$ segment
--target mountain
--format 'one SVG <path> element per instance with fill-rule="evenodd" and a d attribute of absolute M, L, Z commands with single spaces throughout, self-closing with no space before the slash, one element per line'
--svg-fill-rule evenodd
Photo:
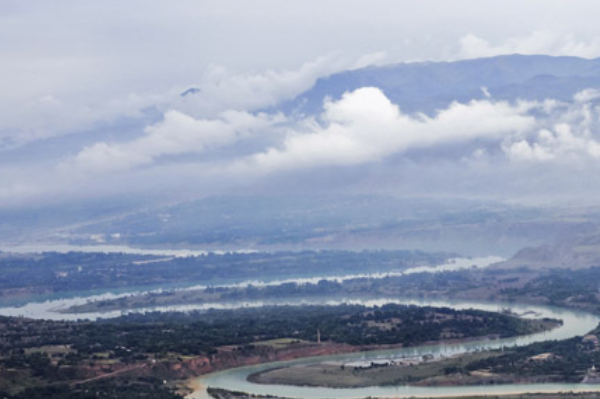
<path fill-rule="evenodd" d="M 96 239 L 104 243 L 140 246 L 161 246 L 212 249 L 249 248 L 270 250 L 285 249 L 399 249 L 450 250 L 469 255 L 486 255 L 493 254 L 509 256 L 525 246 L 538 246 L 585 229 L 599 222 L 594 216 L 564 217 L 557 210 L 470 200 L 403 198 L 380 195 L 330 195 L 305 196 L 223 196 L 191 201 L 135 213 L 98 223 L 92 223 L 61 231 L 61 236 L 69 239 L 71 243 L 94 244 Z"/>
<path fill-rule="evenodd" d="M 378 87 L 406 113 L 421 112 L 431 114 L 437 109 L 446 108 L 452 101 L 467 102 L 474 99 L 485 99 L 484 87 L 496 100 L 513 100 L 517 98 L 532 100 L 551 98 L 564 101 L 571 100 L 575 93 L 588 88 L 600 88 L 600 59 L 591 60 L 573 57 L 530 56 L 522 55 L 508 55 L 496 57 L 452 62 L 434 62 L 404 63 L 385 66 L 374 66 L 335 74 L 319 79 L 312 88 L 282 105 L 280 109 L 288 113 L 316 114 L 321 110 L 323 102 L 326 98 L 339 99 L 343 93 L 367 86 Z"/>
<path fill-rule="evenodd" d="M 570 234 L 563 234 L 560 240 L 551 240 L 551 242 L 545 245 L 526 247 L 520 250 L 510 259 L 497 265 L 500 268 L 506 268 L 510 267 L 519 268 L 523 267 L 534 268 L 558 268 L 579 269 L 600 266 L 600 227 L 596 224 L 590 224 L 580 229 L 573 229 Z"/>

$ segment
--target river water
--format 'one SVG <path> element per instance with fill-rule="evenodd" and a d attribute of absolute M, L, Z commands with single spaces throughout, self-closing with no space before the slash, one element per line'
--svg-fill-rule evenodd
<path fill-rule="evenodd" d="M 299 276 L 282 279 L 263 277 L 252 280 L 232 279 L 190 283 L 186 286 L 161 286 L 150 289 L 130 288 L 98 290 L 92 293 L 88 292 L 59 294 L 54 294 L 32 301 L 15 305 L 0 302 L 0 315 L 7 316 L 54 320 L 95 320 L 99 318 L 112 318 L 131 313 L 142 313 L 152 311 L 186 311 L 216 309 L 232 309 L 242 307 L 258 307 L 267 305 L 296 304 L 309 304 L 315 301 L 299 301 L 295 299 L 290 301 L 278 300 L 274 302 L 264 301 L 240 302 L 222 302 L 142 308 L 100 312 L 80 313 L 64 313 L 65 309 L 90 302 L 116 299 L 129 296 L 145 294 L 152 292 L 159 293 L 165 290 L 191 290 L 204 288 L 209 286 L 216 287 L 244 287 L 249 285 L 260 286 L 273 286 L 287 283 L 306 284 L 315 284 L 321 280 L 340 282 L 357 278 L 382 279 L 386 277 L 423 272 L 432 273 L 473 268 L 483 268 L 503 260 L 504 259 L 496 256 L 473 258 L 454 258 L 441 265 L 421 266 L 398 271 L 363 274 L 350 274 L 344 275 L 323 273 L 316 276 Z"/>
<path fill-rule="evenodd" d="M 63 253 L 74 252 L 97 253 L 118 253 L 136 255 L 170 256 L 177 257 L 203 256 L 211 253 L 215 254 L 238 253 L 255 253 L 259 251 L 248 249 L 226 250 L 212 250 L 174 249 L 160 249 L 140 248 L 123 245 L 82 245 L 60 244 L 52 244 L 37 243 L 33 244 L 7 245 L 0 244 L 0 251 L 15 253 L 37 253 L 52 252 Z"/>
<path fill-rule="evenodd" d="M 357 301 L 368 306 L 392 302 L 426 306 L 444 306 L 459 309 L 476 309 L 494 311 L 500 308 L 507 308 L 526 317 L 549 317 L 563 320 L 563 325 L 551 331 L 525 336 L 488 341 L 436 345 L 328 356 L 265 364 L 234 369 L 207 375 L 198 380 L 200 387 L 208 386 L 247 392 L 253 394 L 312 399 L 332 398 L 399 397 L 427 397 L 501 394 L 531 392 L 596 391 L 600 391 L 600 385 L 587 385 L 567 383 L 563 384 L 510 384 L 486 386 L 438 387 L 383 386 L 344 389 L 319 387 L 303 387 L 280 385 L 268 385 L 251 383 L 246 379 L 248 375 L 275 367 L 316 363 L 326 361 L 367 361 L 382 360 L 401 357 L 412 357 L 428 355 L 439 357 L 489 349 L 526 345 L 537 342 L 565 339 L 583 335 L 596 327 L 600 321 L 599 317 L 586 313 L 552 307 L 499 303 L 492 304 L 488 303 L 414 300 L 381 299 L 368 301 Z M 206 390 L 200 389 L 193 394 L 189 395 L 188 399 L 206 398 Z"/>

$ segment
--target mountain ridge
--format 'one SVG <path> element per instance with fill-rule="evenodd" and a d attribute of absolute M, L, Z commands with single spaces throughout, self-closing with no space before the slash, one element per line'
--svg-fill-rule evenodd
<path fill-rule="evenodd" d="M 504 55 L 493 57 L 457 61 L 402 63 L 368 67 L 346 71 L 319 78 L 311 88 L 276 108 L 287 113 L 314 114 L 321 111 L 324 99 L 338 100 L 343 93 L 367 86 L 379 88 L 406 113 L 422 112 L 431 114 L 455 101 L 463 102 L 486 98 L 483 88 L 487 89 L 495 100 L 512 100 L 519 98 L 530 100 L 539 100 L 550 98 L 566 101 L 572 99 L 573 95 L 584 89 L 600 87 L 600 59 L 587 59 L 575 57 L 557 57 L 542 55 Z M 540 88 L 540 76 L 546 80 Z"/>

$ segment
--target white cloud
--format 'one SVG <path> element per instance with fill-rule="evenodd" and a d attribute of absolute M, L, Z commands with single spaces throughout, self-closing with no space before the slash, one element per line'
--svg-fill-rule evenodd
<path fill-rule="evenodd" d="M 273 147 L 253 156 L 248 162 L 266 171 L 271 171 L 328 165 L 352 165 L 376 161 L 393 154 L 414 148 L 435 146 L 446 143 L 466 141 L 474 139 L 501 139 L 509 135 L 518 135 L 534 127 L 535 119 L 527 114 L 533 105 L 526 103 L 509 104 L 505 102 L 473 101 L 467 104 L 454 103 L 448 108 L 431 117 L 424 115 L 411 116 L 402 113 L 379 89 L 366 87 L 346 94 L 338 101 L 326 103 L 321 123 L 315 122 L 307 123 L 303 132 L 290 132 L 281 147 Z"/>
<path fill-rule="evenodd" d="M 528 140 L 522 140 L 505 146 L 504 150 L 511 159 L 522 161 L 557 161 L 561 162 L 584 161 L 588 159 L 600 160 L 600 143 L 597 139 L 573 130 L 573 127 L 567 124 L 559 124 L 550 129 L 543 129 L 538 132 L 536 136 Z"/>
<path fill-rule="evenodd" d="M 420 114 L 405 114 L 377 88 L 366 87 L 344 94 L 339 101 L 326 100 L 321 116 L 290 121 L 282 116 L 238 111 L 227 111 L 214 118 L 196 118 L 177 110 L 166 111 L 164 120 L 145 129 L 144 135 L 136 139 L 122 142 L 99 142 L 85 148 L 75 156 L 60 165 L 58 181 L 65 182 L 75 179 L 82 188 L 101 178 L 114 187 L 134 179 L 139 187 L 149 190 L 153 184 L 168 185 L 176 181 L 194 181 L 196 186 L 210 190 L 225 185 L 267 183 L 271 179 L 265 175 L 284 171 L 298 173 L 312 169 L 326 171 L 330 166 L 347 167 L 361 165 L 361 170 L 390 170 L 385 173 L 400 173 L 398 159 L 389 157 L 404 154 L 412 169 L 425 168 L 432 174 L 436 167 L 454 168 L 461 173 L 478 175 L 477 171 L 504 176 L 510 170 L 526 179 L 532 175 L 527 171 L 534 163 L 553 170 L 567 171 L 583 162 L 590 166 L 600 161 L 600 109 L 594 104 L 597 92 L 589 90 L 576 94 L 571 104 L 549 100 L 540 102 L 481 100 L 453 104 L 431 116 Z M 412 181 L 417 177 L 407 176 L 401 175 Z M 434 173 L 444 175 L 443 170 Z"/>
<path fill-rule="evenodd" d="M 514 141 L 507 140 L 503 144 L 503 150 L 509 159 L 518 161 L 539 162 L 577 163 L 600 160 L 600 108 L 593 103 L 598 97 L 598 90 L 588 89 L 575 94 L 573 103 L 559 105 L 555 104 L 551 107 L 539 107 L 547 112 L 546 117 L 538 119 L 538 128 L 528 136 Z"/>
<path fill-rule="evenodd" d="M 142 119 L 144 109 L 154 107 L 160 110 L 177 110 L 185 114 L 198 118 L 218 118 L 220 114 L 232 110 L 250 112 L 276 105 L 283 100 L 290 99 L 311 87 L 319 77 L 326 76 L 332 73 L 379 63 L 385 58 L 385 53 L 380 52 L 362 56 L 357 59 L 336 54 L 320 57 L 295 69 L 275 69 L 254 73 L 232 73 L 221 67 L 213 65 L 207 68 L 197 85 L 174 87 L 163 92 L 131 93 L 114 99 L 97 99 L 63 98 L 50 94 L 46 94 L 23 103 L 12 103 L 0 108 L 0 148 L 18 147 L 39 140 L 85 131 L 103 123 L 110 123 L 121 118 Z M 198 88 L 198 92 L 182 97 L 181 93 L 191 87 Z"/>
<path fill-rule="evenodd" d="M 536 143 L 532 144 L 525 140 L 520 140 L 522 141 L 515 142 L 506 147 L 505 150 L 508 156 L 514 159 L 532 161 L 545 161 L 554 158 L 554 155 L 548 152 L 546 148 L 543 147 Z"/>
<path fill-rule="evenodd" d="M 0 108 L 0 142 L 3 142 L 0 148 L 15 148 L 36 141 L 93 129 L 97 123 L 110 123 L 119 118 L 142 118 L 142 109 L 167 102 L 167 95 L 141 95 L 131 94 L 122 98 L 115 99 L 100 103 L 83 103 L 76 101 L 65 100 L 52 95 L 45 95 L 23 104 L 13 104 Z"/>
<path fill-rule="evenodd" d="M 574 97 L 574 101 L 580 103 L 586 103 L 600 98 L 600 90 L 596 89 L 585 89 L 580 92 L 576 93 Z"/>
<path fill-rule="evenodd" d="M 214 66 L 208 69 L 195 93 L 181 97 L 177 94 L 184 90 L 172 91 L 161 96 L 145 97 L 130 95 L 127 100 L 113 101 L 103 108 L 84 107 L 70 115 L 66 105 L 49 96 L 43 101 L 46 108 L 55 108 L 48 115 L 62 123 L 61 131 L 68 131 L 99 120 L 107 120 L 120 114 L 134 117 L 139 114 L 141 108 L 148 106 L 148 99 L 155 99 L 155 105 L 169 109 L 164 115 L 164 120 L 145 129 L 146 136 L 132 142 L 114 143 L 99 142 L 82 149 L 74 159 L 62 164 L 61 169 L 69 168 L 89 172 L 104 172 L 129 169 L 150 164 L 162 156 L 202 152 L 208 147 L 215 147 L 233 143 L 248 130 L 263 128 L 282 121 L 282 116 L 251 115 L 251 111 L 275 105 L 310 88 L 319 77 L 348 68 L 357 68 L 380 62 L 385 58 L 385 53 L 380 52 L 367 55 L 356 60 L 333 54 L 304 64 L 296 70 L 270 70 L 254 74 L 231 74 L 223 68 Z M 49 130 L 44 130 L 42 135 L 20 135 L 21 142 L 29 141 L 50 136 Z M 44 125 L 52 132 L 52 121 L 43 120 L 40 126 Z"/>
<path fill-rule="evenodd" d="M 488 99 L 492 97 L 492 96 L 487 87 L 481 87 L 481 90 L 483 94 L 486 97 L 484 98 L 488 98 Z"/>
<path fill-rule="evenodd" d="M 227 110 L 238 110 L 253 111 L 276 105 L 282 101 L 292 99 L 297 95 L 311 88 L 318 78 L 345 70 L 354 69 L 381 63 L 387 55 L 381 52 L 364 55 L 356 59 L 335 54 L 319 57 L 313 61 L 305 63 L 296 69 L 289 69 L 277 70 L 271 69 L 257 73 L 232 73 L 223 67 L 212 65 L 206 71 L 197 87 L 199 91 L 191 95 L 183 97 L 175 104 L 171 105 L 191 115 L 199 117 L 208 117 L 216 115 Z"/>
<path fill-rule="evenodd" d="M 269 116 L 263 114 L 253 115 L 245 112 L 229 111 L 224 113 L 217 119 L 197 119 L 175 110 L 165 113 L 164 120 L 145 129 L 145 135 L 135 140 L 127 142 L 110 144 L 101 142 L 85 148 L 71 160 L 61 165 L 61 169 L 69 169 L 73 168 L 77 171 L 96 173 L 126 170 L 152 163 L 163 156 L 187 154 L 198 154 L 208 150 L 231 144 L 252 132 L 268 127 L 282 120 L 281 115 Z"/>
<path fill-rule="evenodd" d="M 366 54 L 362 56 L 357 60 L 352 69 L 357 69 L 372 66 L 377 66 L 384 65 L 389 62 L 388 56 L 387 52 L 382 51 Z"/>
<path fill-rule="evenodd" d="M 550 100 L 539 102 L 506 102 L 489 99 L 453 104 L 432 116 L 405 114 L 378 89 L 369 87 L 346 93 L 340 100 L 325 102 L 323 113 L 316 118 L 289 120 L 280 116 L 234 111 L 225 112 L 215 118 L 195 118 L 178 110 L 167 111 L 164 120 L 147 128 L 142 136 L 134 140 L 118 142 L 99 142 L 85 148 L 74 157 L 62 163 L 57 171 L 48 171 L 43 178 L 34 178 L 33 172 L 19 184 L 5 184 L 6 201 L 13 192 L 24 198 L 30 188 L 64 193 L 89 192 L 156 191 L 158 187 L 171 187 L 182 192 L 193 186 L 211 193 L 224 187 L 264 184 L 277 180 L 277 176 L 264 176 L 283 171 L 291 172 L 285 176 L 329 170 L 328 166 L 349 167 L 345 173 L 365 173 L 370 181 L 386 184 L 395 176 L 406 183 L 425 187 L 431 173 L 439 178 L 457 173 L 472 177 L 471 187 L 490 185 L 493 179 L 499 188 L 511 178 L 536 179 L 530 170 L 534 163 L 563 175 L 583 161 L 585 167 L 600 166 L 600 110 L 594 105 L 595 95 L 591 90 L 575 95 L 578 100 L 568 104 Z M 423 175 L 413 175 L 422 169 Z"/>
<path fill-rule="evenodd" d="M 467 59 L 510 54 L 538 54 L 560 56 L 573 56 L 587 58 L 595 58 L 600 56 L 600 39 L 596 38 L 589 39 L 586 41 L 577 40 L 573 35 L 563 35 L 553 32 L 544 30 L 534 32 L 529 36 L 509 38 L 499 44 L 494 45 L 489 41 L 472 34 L 464 35 L 459 42 L 459 49 L 457 54 L 457 58 L 462 59 Z"/>

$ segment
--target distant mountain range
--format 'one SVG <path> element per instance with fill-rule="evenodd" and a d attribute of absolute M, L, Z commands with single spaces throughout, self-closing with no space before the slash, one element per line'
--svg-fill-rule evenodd
<path fill-rule="evenodd" d="M 324 98 L 339 99 L 343 93 L 367 86 L 378 87 L 405 112 L 411 113 L 416 112 L 432 113 L 437 109 L 446 108 L 452 101 L 467 102 L 474 99 L 482 99 L 486 97 L 483 87 L 496 100 L 512 100 L 518 98 L 530 100 L 539 100 L 551 98 L 563 101 L 571 100 L 574 94 L 586 88 L 600 88 L 600 59 L 591 60 L 573 57 L 529 56 L 523 55 L 508 55 L 496 57 L 452 62 L 431 62 L 405 63 L 383 66 L 374 66 L 335 74 L 319 79 L 311 89 L 278 107 L 288 113 L 299 113 L 314 114 L 321 110 Z"/>

